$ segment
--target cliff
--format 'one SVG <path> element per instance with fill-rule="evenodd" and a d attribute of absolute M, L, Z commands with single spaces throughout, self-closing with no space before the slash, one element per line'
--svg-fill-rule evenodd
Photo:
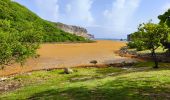
<path fill-rule="evenodd" d="M 77 26 L 62 24 L 64 23 L 57 23 L 57 28 L 59 28 L 64 31 L 69 33 L 74 34 L 78 36 L 81 36 L 87 39 L 93 39 L 94 37 L 94 35 L 89 34 L 87 30 L 85 28 Z"/>

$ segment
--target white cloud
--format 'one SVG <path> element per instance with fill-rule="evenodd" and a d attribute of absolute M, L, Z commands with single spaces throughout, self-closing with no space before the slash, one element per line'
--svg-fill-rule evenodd
<path fill-rule="evenodd" d="M 66 7 L 65 11 L 66 9 L 65 13 L 62 13 L 60 19 L 60 20 L 69 24 L 74 24 L 78 25 L 85 26 L 91 25 L 94 21 L 94 19 L 91 12 L 91 9 L 93 2 L 92 0 L 72 0 L 68 2 L 65 6 L 66 6 L 65 9 Z"/>
<path fill-rule="evenodd" d="M 106 9 L 103 13 L 104 16 L 107 21 L 106 24 L 106 26 L 113 27 L 109 29 L 116 31 L 114 32 L 123 32 L 127 29 L 128 29 L 127 27 L 130 22 L 130 21 L 133 17 L 133 15 L 137 9 L 139 5 L 140 1 L 141 0 L 117 0 L 113 2 L 112 9 Z"/>
<path fill-rule="evenodd" d="M 165 3 L 167 4 L 163 5 L 162 10 L 162 12 L 164 12 L 168 10 L 169 8 L 170 10 L 170 3 Z"/>
<path fill-rule="evenodd" d="M 59 9 L 58 0 L 34 0 L 32 1 L 36 3 L 35 4 L 38 9 L 38 13 L 42 18 L 52 21 L 57 21 L 59 18 Z"/>
<path fill-rule="evenodd" d="M 77 25 L 86 26 L 90 25 L 94 22 L 94 18 L 92 16 L 91 9 L 93 2 L 92 0 L 70 0 L 65 4 L 59 5 L 59 1 L 61 0 L 32 0 L 38 9 L 38 15 L 39 15 L 43 18 L 51 21 L 62 22 L 69 24 L 73 24 Z M 65 7 L 65 11 L 60 11 L 61 9 L 59 8 L 62 8 Z"/>

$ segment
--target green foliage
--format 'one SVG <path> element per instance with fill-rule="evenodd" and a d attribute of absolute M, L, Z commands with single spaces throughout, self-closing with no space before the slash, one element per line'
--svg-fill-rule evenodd
<path fill-rule="evenodd" d="M 163 35 L 165 34 L 161 32 L 165 31 L 161 29 L 161 25 L 154 24 L 149 22 L 149 23 L 141 25 L 142 26 L 139 26 L 138 32 L 139 36 L 138 40 L 142 42 L 143 42 L 143 46 L 147 49 L 153 50 L 154 48 L 154 50 L 158 48 L 160 46 L 161 46 L 160 40 L 161 42 L 162 35 Z"/>
<path fill-rule="evenodd" d="M 145 49 L 143 41 L 140 40 L 142 36 L 141 35 L 139 32 L 135 32 L 131 34 L 131 40 L 133 40 L 126 45 L 130 48 L 135 48 L 139 51 L 141 51 Z"/>
<path fill-rule="evenodd" d="M 158 24 L 163 25 L 165 26 L 165 23 L 169 28 L 170 26 L 170 9 L 163 14 L 158 16 L 158 17 L 160 21 L 160 23 Z M 170 33 L 167 33 L 164 39 L 165 40 L 162 40 L 163 47 L 164 46 L 167 50 L 168 48 L 170 52 Z M 167 28 L 166 27 L 166 29 L 167 29 Z"/>
<path fill-rule="evenodd" d="M 144 50 L 144 46 L 143 45 L 144 43 L 143 42 L 139 40 L 134 40 L 136 41 L 132 41 L 127 44 L 127 46 L 131 49 L 136 48 L 138 50 L 136 51 L 140 51 Z"/>
<path fill-rule="evenodd" d="M 3 68 L 7 65 L 12 64 L 10 63 L 18 62 L 22 64 L 24 63 L 27 58 L 36 56 L 36 51 L 39 47 L 39 43 L 40 43 L 42 39 L 41 35 L 37 33 L 36 35 L 32 34 L 31 32 L 15 33 L 9 33 L 0 31 L 0 39 L 1 37 L 0 44 L 0 65 L 1 65 L 0 67 Z"/>
<path fill-rule="evenodd" d="M 12 13 L 7 7 L 9 7 L 9 5 L 13 6 L 17 5 L 14 3 L 14 5 L 10 3 L 12 2 L 11 1 L 5 0 L 6 1 L 2 0 L 1 2 L 0 0 L 0 12 L 1 10 L 0 18 L 0 65 L 1 65 L 0 67 L 3 68 L 7 65 L 11 64 L 15 62 L 19 62 L 19 63 L 23 64 L 27 58 L 32 57 L 36 55 L 36 50 L 38 49 L 39 45 L 39 44 L 42 40 L 41 32 L 38 31 L 34 29 L 31 22 L 27 21 L 19 21 L 21 20 L 16 21 L 17 16 L 14 21 L 14 16 L 15 12 Z M 3 10 L 6 9 L 6 11 Z"/>
<path fill-rule="evenodd" d="M 165 22 L 170 28 L 170 18 L 169 20 L 170 16 L 169 18 L 170 14 L 170 9 L 163 14 L 158 16 L 159 21 L 160 19 L 160 24 L 164 24 Z"/>
<path fill-rule="evenodd" d="M 158 48 L 158 47 L 163 45 L 161 44 L 166 41 L 167 41 L 167 37 L 168 37 L 167 35 L 169 34 L 170 30 L 166 25 L 162 25 L 156 24 L 149 22 L 150 23 L 142 24 L 140 25 L 137 32 L 133 33 L 132 34 L 131 39 L 132 37 L 132 41 L 128 43 L 128 46 L 133 48 L 146 49 L 153 49 L 151 50 L 155 49 L 154 50 Z"/>

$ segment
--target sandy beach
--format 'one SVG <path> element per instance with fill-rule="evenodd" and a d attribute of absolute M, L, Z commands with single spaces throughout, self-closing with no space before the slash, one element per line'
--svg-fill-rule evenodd
<path fill-rule="evenodd" d="M 99 40 L 93 43 L 80 43 L 56 44 L 42 44 L 39 50 L 38 49 L 38 54 L 40 54 L 40 57 L 36 59 L 29 59 L 23 67 L 21 67 L 17 64 L 13 65 L 12 66 L 0 71 L 0 76 L 9 75 L 17 73 L 27 72 L 28 71 L 46 69 L 51 68 L 55 68 L 72 67 L 86 65 L 91 65 L 89 62 L 92 60 L 97 60 L 98 62 L 98 64 L 102 64 L 117 63 L 125 61 L 132 61 L 132 59 L 121 57 L 114 53 L 122 47 L 126 45 L 126 42 L 115 41 L 107 40 Z"/>

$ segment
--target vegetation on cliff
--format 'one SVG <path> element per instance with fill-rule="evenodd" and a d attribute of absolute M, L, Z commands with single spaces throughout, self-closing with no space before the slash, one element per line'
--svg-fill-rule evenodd
<path fill-rule="evenodd" d="M 46 42 L 57 42 L 74 41 L 87 41 L 82 37 L 70 34 L 61 30 L 57 28 L 56 27 L 52 22 L 46 21 L 42 19 L 32 12 L 23 6 L 15 2 L 13 2 L 9 0 L 1 0 L 0 3 L 0 20 L 8 22 L 9 26 L 10 27 L 5 27 L 5 26 L 0 30 L 6 31 L 11 33 L 12 32 L 18 32 L 20 33 L 27 30 L 32 30 L 36 35 L 37 31 L 39 34 L 40 32 L 43 37 L 43 41 Z"/>

